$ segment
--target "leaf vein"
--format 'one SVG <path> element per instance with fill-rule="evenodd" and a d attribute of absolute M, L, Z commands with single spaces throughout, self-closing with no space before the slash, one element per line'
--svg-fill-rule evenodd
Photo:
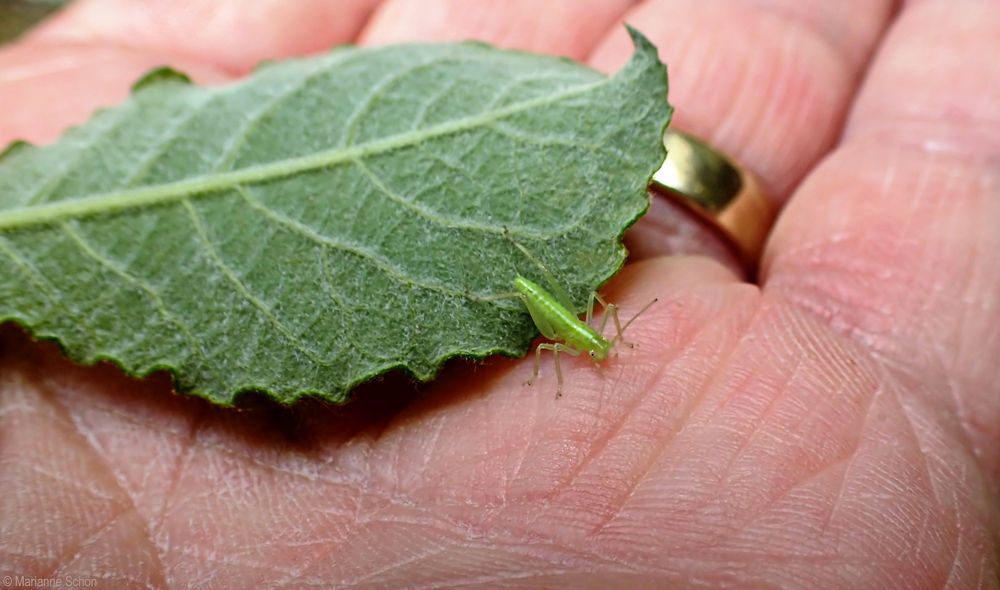
<path fill-rule="evenodd" d="M 197 234 L 213 264 L 219 269 L 236 290 L 239 295 L 256 308 L 271 325 L 280 333 L 298 350 L 318 364 L 325 366 L 332 364 L 310 348 L 286 326 L 280 320 L 266 304 L 252 293 L 231 267 L 226 264 L 211 240 L 204 225 L 203 221 L 191 202 L 185 199 L 181 201 L 192 223 Z"/>
<path fill-rule="evenodd" d="M 296 81 L 283 91 L 276 94 L 257 111 L 248 117 L 242 124 L 238 132 L 234 133 L 230 142 L 221 152 L 209 168 L 216 171 L 231 170 L 251 134 L 266 117 L 304 88 L 321 74 L 331 72 L 332 66 L 330 70 L 319 68 Z M 343 59 L 337 66 L 347 63 L 350 59 Z"/>
<path fill-rule="evenodd" d="M 469 291 L 462 291 L 451 289 L 444 285 L 428 281 L 407 274 L 405 270 L 393 266 L 389 260 L 378 254 L 359 246 L 339 241 L 322 234 L 310 226 L 267 207 L 247 191 L 245 187 L 238 186 L 237 190 L 250 207 L 266 218 L 320 245 L 352 254 L 366 260 L 389 277 L 399 283 L 409 284 L 449 296 L 493 303 L 496 299 L 495 295 Z"/>
<path fill-rule="evenodd" d="M 507 98 L 515 91 L 527 84 L 553 79 L 553 76 L 547 75 L 532 75 L 521 77 L 514 79 L 508 84 L 500 89 L 500 90 L 489 102 L 484 110 L 495 108 Z"/>
<path fill-rule="evenodd" d="M 7 240 L 0 236 L 0 248 L 29 279 L 33 283 L 45 292 L 46 297 L 54 304 L 58 304 L 59 298 L 55 290 L 48 282 L 40 271 L 13 248 L 10 245 Z"/>
<path fill-rule="evenodd" d="M 272 180 L 311 170 L 340 165 L 355 160 L 412 146 L 434 138 L 461 133 L 532 108 L 554 103 L 585 93 L 607 84 L 616 78 L 605 78 L 596 82 L 579 86 L 557 93 L 517 103 L 494 112 L 454 120 L 416 132 L 405 132 L 344 149 L 336 148 L 232 171 L 198 176 L 183 180 L 135 189 L 110 192 L 35 206 L 9 209 L 0 213 L 0 230 L 47 224 L 66 218 L 79 218 L 171 203 L 198 197 L 218 196 L 237 185 Z"/>
<path fill-rule="evenodd" d="M 410 133 L 419 129 L 424 125 L 427 113 L 436 103 L 449 94 L 457 84 L 457 79 L 449 79 L 442 87 L 439 91 L 433 94 L 421 103 L 414 115 L 414 119 L 409 129 Z"/>
<path fill-rule="evenodd" d="M 492 226 L 461 219 L 456 220 L 445 216 L 433 209 L 425 207 L 406 198 L 392 190 L 378 178 L 371 169 L 360 160 L 356 160 L 352 163 L 360 170 L 375 189 L 381 194 L 393 202 L 438 225 L 449 228 L 460 229 L 466 229 L 502 235 L 506 232 L 502 226 Z M 510 232 L 521 237 L 536 239 L 544 239 L 545 235 L 529 233 L 520 228 L 516 233 L 512 228 Z"/>
<path fill-rule="evenodd" d="M 180 130 L 206 109 L 220 94 L 216 93 L 208 96 L 208 98 L 171 126 L 157 144 L 143 156 L 136 168 L 120 183 L 123 188 L 131 188 L 135 182 L 143 177 L 166 151 L 180 136 Z"/>
<path fill-rule="evenodd" d="M 173 324 L 180 329 L 191 346 L 193 351 L 197 351 L 204 354 L 190 330 L 179 318 L 168 309 L 160 296 L 153 287 L 141 278 L 130 273 L 108 258 L 95 250 L 68 222 L 61 222 L 60 228 L 79 248 L 85 255 L 123 279 L 148 294 L 152 299 L 157 310 L 166 321 Z"/>
<path fill-rule="evenodd" d="M 544 136 L 536 136 L 522 131 L 510 126 L 504 125 L 498 122 L 493 122 L 485 125 L 490 129 L 501 135 L 509 138 L 518 142 L 532 144 L 543 147 L 555 145 L 580 149 L 585 149 L 592 152 L 600 148 L 598 145 L 576 141 L 572 139 L 554 135 Z"/>
<path fill-rule="evenodd" d="M 338 147 L 345 147 L 352 144 L 358 123 L 360 118 L 364 116 L 368 109 L 386 88 L 406 77 L 430 66 L 439 64 L 446 60 L 436 57 L 432 59 L 423 61 L 394 72 L 378 81 L 358 103 L 344 122 L 344 129 L 338 142 Z"/>
<path fill-rule="evenodd" d="M 129 122 L 129 118 L 124 115 L 130 111 L 122 107 L 122 111 L 114 111 L 118 116 L 108 126 L 98 130 L 84 145 L 75 147 L 76 152 L 65 165 L 28 199 L 28 207 L 39 203 L 48 202 L 50 197 L 57 193 L 58 189 L 87 153 L 90 153 L 90 149 L 118 129 L 124 124 Z"/>

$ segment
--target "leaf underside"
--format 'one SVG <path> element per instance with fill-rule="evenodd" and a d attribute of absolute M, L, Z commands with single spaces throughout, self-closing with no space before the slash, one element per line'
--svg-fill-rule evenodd
<path fill-rule="evenodd" d="M 636 51 L 628 65 L 611 78 L 563 59 L 500 50 L 476 43 L 339 49 L 327 55 L 267 65 L 246 80 L 224 87 L 200 88 L 168 70 L 147 75 L 124 105 L 100 113 L 47 148 L 15 143 L 0 159 L 0 321 L 17 321 L 37 337 L 57 340 L 71 358 L 86 364 L 109 359 L 134 376 L 169 369 L 179 389 L 228 405 L 242 391 L 259 390 L 284 403 L 309 394 L 341 403 L 354 385 L 396 368 L 420 380 L 431 379 L 443 361 L 454 356 L 523 355 L 537 333 L 523 305 L 511 296 L 516 274 L 541 279 L 544 273 L 513 246 L 504 231 L 539 258 L 579 304 L 624 263 L 620 235 L 647 208 L 646 182 L 664 159 L 661 134 L 669 118 L 665 70 L 651 44 L 632 30 Z"/>

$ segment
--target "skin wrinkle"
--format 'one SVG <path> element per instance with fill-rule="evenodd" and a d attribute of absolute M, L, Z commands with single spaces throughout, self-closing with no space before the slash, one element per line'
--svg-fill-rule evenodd
<path fill-rule="evenodd" d="M 234 559 L 227 554 L 221 555 L 213 551 L 201 551 L 188 547 L 182 546 L 175 549 L 178 553 L 211 563 L 225 566 L 230 565 L 234 565 L 255 570 L 269 570 L 278 571 L 286 574 L 290 572 L 291 568 L 287 567 L 283 567 L 271 562 L 265 563 L 249 560 Z"/>
<path fill-rule="evenodd" d="M 124 515 L 135 516 L 138 521 L 144 524 L 144 531 L 151 550 L 149 554 L 155 556 L 159 567 L 159 572 L 152 572 L 152 579 L 158 579 L 161 585 L 165 583 L 165 572 L 155 543 L 145 522 L 136 508 L 135 502 L 126 489 L 119 484 L 112 469 L 98 449 L 92 445 L 88 437 L 81 431 L 68 410 L 60 401 L 48 382 L 36 376 L 37 390 L 41 395 L 41 399 L 49 404 L 55 411 L 71 428 L 79 447 L 87 451 L 100 466 L 104 467 L 104 479 L 108 480 L 117 492 L 116 504 L 122 505 L 119 512 L 114 513 L 112 517 L 94 533 L 78 543 L 75 547 L 74 556 L 79 554 L 87 545 L 87 543 L 98 539 L 100 534 L 107 530 Z M 63 559 L 71 557 L 68 549 L 62 557 L 54 560 L 55 567 L 44 578 L 53 578 L 63 567 Z"/>
<path fill-rule="evenodd" d="M 592 528 L 587 537 L 598 538 L 605 527 L 617 518 L 634 494 L 636 489 L 644 480 L 643 473 L 647 473 L 662 457 L 663 451 L 671 445 L 673 434 L 662 437 L 659 451 L 652 453 L 646 462 L 646 467 L 641 469 L 638 477 L 632 478 L 633 482 L 624 493 L 619 493 L 620 499 L 616 510 L 606 510 L 607 516 L 602 518 Z M 565 485 L 566 488 L 571 488 L 590 462 L 601 452 L 606 452 L 607 449 L 596 443 L 592 452 L 581 461 L 578 467 L 574 469 Z M 656 368 L 643 389 L 647 391 L 653 390 L 671 365 L 678 360 L 664 354 L 664 359 Z M 635 400 L 630 406 L 614 429 L 603 437 L 605 442 L 613 438 L 614 434 L 622 430 L 632 412 L 638 408 L 644 400 L 642 396 L 636 396 Z M 685 349 L 708 329 L 716 326 L 707 324 L 697 330 L 682 344 L 677 345 L 674 350 Z M 697 400 L 700 396 L 696 394 L 687 407 L 688 412 L 697 405 Z M 739 310 L 727 313 L 725 317 L 733 316 L 743 312 Z M 671 422 L 682 425 L 686 422 L 682 417 Z M 723 366 L 728 356 L 720 360 L 719 366 Z"/>
<path fill-rule="evenodd" d="M 399 516 L 390 518 L 382 513 L 380 518 L 365 517 L 359 518 L 359 522 L 366 525 L 375 522 L 383 522 L 397 524 L 404 524 L 425 527 L 433 526 L 437 530 L 455 539 L 454 529 L 442 528 L 442 524 L 449 524 L 458 529 L 467 531 L 473 526 L 471 522 L 430 516 L 426 518 L 406 518 Z M 516 541 L 520 538 L 521 532 L 507 526 L 501 521 L 495 521 L 481 526 L 473 538 L 486 539 L 495 544 L 505 539 Z M 598 557 L 602 560 L 611 559 L 602 554 L 590 549 L 584 544 L 568 544 L 564 541 L 551 536 L 545 535 L 533 539 L 532 546 L 544 543 L 559 547 L 564 551 L 569 551 L 591 562 Z M 404 510 L 417 516 L 425 514 L 425 511 L 404 500 L 401 503 L 397 497 L 387 494 L 376 496 L 380 499 L 387 501 L 393 506 Z M 371 515 L 380 515 L 374 511 Z M 612 559 L 613 564 L 619 562 Z M 623 565 L 628 563 L 623 561 Z"/>
<path fill-rule="evenodd" d="M 832 54 L 844 55 L 848 62 L 856 62 L 861 66 L 855 76 L 855 82 L 861 78 L 872 55 L 871 45 L 866 46 L 855 43 L 845 43 L 844 29 L 833 30 L 819 25 L 816 18 L 809 18 L 801 9 L 806 4 L 796 0 L 785 2 L 773 0 L 751 0 L 751 4 L 788 24 L 803 29 L 806 34 L 823 42 Z M 854 11 L 842 11 L 833 10 L 822 16 L 847 21 L 849 27 L 856 26 L 856 20 L 850 16 Z M 896 13 L 899 9 L 899 0 L 886 0 L 881 3 L 886 6 L 885 13 Z M 892 20 L 885 17 L 884 21 L 888 23 Z M 731 5 L 737 3 L 730 0 Z"/>
<path fill-rule="evenodd" d="M 504 494 L 502 498 L 502 506 L 508 505 L 508 496 L 512 483 L 521 481 L 522 477 L 522 469 L 531 447 L 526 443 L 519 446 L 521 450 L 516 461 L 514 468 L 510 470 L 510 476 L 504 476 L 508 478 L 504 486 Z M 528 429 L 529 441 L 538 431 L 539 416 L 541 415 L 541 399 L 537 396 L 533 398 L 533 404 L 530 410 L 525 410 L 530 417 L 530 424 Z"/>
<path fill-rule="evenodd" d="M 722 470 L 725 471 L 727 470 Z M 787 492 L 786 493 L 787 495 Z"/>
<path fill-rule="evenodd" d="M 192 444 L 198 448 L 223 454 L 230 458 L 246 462 L 249 466 L 260 467 L 277 474 L 301 479 L 309 483 L 321 482 L 338 486 L 347 486 L 349 482 L 345 482 L 318 476 L 299 470 L 291 469 L 263 461 L 246 453 L 235 450 L 226 445 L 217 443 L 208 443 L 202 440 L 195 440 Z M 196 431 L 201 432 L 204 428 L 200 428 Z"/>
<path fill-rule="evenodd" d="M 794 365 L 781 384 L 775 386 L 771 395 L 760 415 L 756 417 L 755 424 L 752 430 L 748 433 L 742 433 L 745 437 L 743 441 L 727 461 L 725 466 L 720 471 L 720 484 L 731 472 L 736 462 L 740 460 L 760 433 L 767 425 L 768 420 L 773 414 L 775 407 L 780 401 L 780 392 L 788 389 L 804 366 L 804 358 L 800 356 L 794 360 Z"/>
<path fill-rule="evenodd" d="M 77 489 L 96 500 L 101 500 L 107 502 L 112 502 L 115 498 L 110 495 L 102 493 L 98 490 L 89 487 L 86 483 L 64 478 L 53 472 L 45 469 L 33 463 L 25 463 L 10 461 L 9 463 L 16 464 L 32 473 L 51 480 L 71 488 Z M 8 464 L 8 461 L 3 462 Z"/>
<path fill-rule="evenodd" d="M 352 578 L 343 582 L 345 588 L 358 587 L 362 582 L 370 581 L 383 575 L 407 566 L 444 553 L 449 549 L 439 546 L 432 549 L 419 552 L 414 555 L 381 566 L 374 570 L 363 575 Z"/>
<path fill-rule="evenodd" d="M 620 418 L 606 428 L 607 433 L 603 434 L 590 445 L 590 450 L 584 455 L 573 469 L 562 477 L 562 481 L 557 483 L 557 487 L 571 488 L 582 473 L 603 449 L 604 445 L 617 434 L 621 432 L 629 420 L 630 416 L 644 400 L 642 396 L 633 396 L 622 412 Z M 658 381 L 666 369 L 674 360 L 665 354 L 651 377 L 645 380 L 647 385 L 651 385 Z M 687 341 L 689 343 L 697 338 L 707 326 L 703 327 L 693 333 Z M 676 346 L 675 348 L 681 348 L 684 346 Z"/>
<path fill-rule="evenodd" d="M 945 352 L 939 350 L 934 354 L 935 368 L 942 375 L 949 375 L 946 379 L 941 382 L 944 395 L 939 396 L 933 400 L 926 400 L 930 402 L 935 402 L 944 408 L 947 416 L 954 418 L 953 423 L 958 427 L 953 434 L 971 454 L 975 455 L 976 445 L 970 435 L 962 405 L 960 393 L 954 381 L 951 377 L 952 373 L 946 369 L 956 363 L 947 363 L 944 356 L 948 356 Z M 891 359 L 886 355 L 884 362 L 887 367 L 895 367 L 900 371 L 912 377 L 913 373 L 910 367 L 897 363 L 896 359 Z"/>
<path fill-rule="evenodd" d="M 902 331 L 907 327 L 906 323 L 893 322 L 890 327 L 892 333 L 884 334 L 875 326 L 871 325 L 870 316 L 864 316 L 860 323 L 848 318 L 840 329 L 863 345 L 873 336 L 877 338 L 891 338 L 892 348 L 873 348 L 874 357 L 884 366 L 892 367 L 906 374 L 914 375 L 914 379 L 921 380 L 917 375 L 927 372 L 927 358 L 922 356 L 914 360 L 910 359 L 900 358 L 900 351 L 895 343 L 900 340 L 926 341 L 933 344 L 939 341 L 932 333 L 915 335 Z M 936 374 L 951 375 L 958 369 L 954 367 L 955 363 L 946 362 L 945 358 L 953 356 L 954 348 L 942 343 L 936 347 L 926 348 L 933 353 L 938 366 Z M 805 306 L 801 305 L 806 301 L 794 296 L 792 298 L 800 307 L 809 311 L 821 310 L 826 313 L 836 313 L 845 303 L 830 306 L 830 294 L 821 293 L 828 302 L 826 306 L 821 306 L 822 299 L 813 296 Z M 837 260 L 822 253 L 825 249 L 837 253 L 852 249 L 849 244 L 842 239 L 834 243 L 807 245 L 796 248 L 816 248 L 821 254 L 814 256 L 812 260 Z M 949 412 L 959 416 L 959 397 L 957 392 L 950 390 L 943 396 L 938 395 L 934 399 L 935 403 L 945 405 Z M 931 192 L 928 188 L 934 173 L 924 168 L 916 178 L 916 188 L 909 192 L 926 195 Z M 916 232 L 910 228 L 920 211 L 919 205 L 910 203 L 914 214 L 906 216 L 899 234 L 903 236 Z M 911 252 L 912 244 L 907 240 L 897 240 L 893 244 L 896 253 L 889 256 L 906 260 L 910 256 L 900 256 L 900 253 Z M 783 290 L 788 290 L 780 284 L 794 275 L 787 268 L 783 271 L 779 268 L 777 273 L 783 277 L 773 286 Z M 967 429 L 963 429 L 958 435 L 965 446 L 970 449 L 975 447 Z M 783 259 L 803 259 L 795 247 L 784 249 Z M 901 163 L 891 169 L 903 169 L 916 164 L 918 160 L 906 159 L 897 161 Z M 920 290 L 916 283 L 914 293 L 926 293 L 923 297 L 924 301 L 936 295 L 936 290 Z M 930 305 L 922 301 L 919 305 L 919 313 L 926 315 L 930 313 Z M 894 309 L 885 311 L 886 318 L 890 319 L 898 314 L 898 303 Z M 891 193 L 891 189 L 883 181 L 882 190 Z M 843 265 L 838 262 L 832 262 L 835 270 Z M 906 154 L 898 150 L 893 150 L 900 157 Z M 873 281 L 880 282 L 878 276 L 874 276 Z M 855 311 L 860 308 L 850 302 Z M 945 187 L 952 181 L 944 180 Z M 797 275 L 805 275 L 809 273 L 798 272 Z M 935 195 L 938 184 L 935 184 Z M 923 197 L 925 203 L 928 197 Z M 773 271 L 768 271 L 769 277 Z M 768 277 L 768 283 L 773 282 Z M 923 208 L 929 207 L 924 203 Z M 879 301 L 876 297 L 872 301 Z"/>
<path fill-rule="evenodd" d="M 713 389 L 723 377 L 722 370 L 715 372 L 714 376 L 698 386 L 697 390 L 686 405 L 684 412 L 675 422 L 677 426 L 675 431 L 664 437 L 656 452 L 651 455 L 644 468 L 641 469 L 630 492 L 622 500 L 618 515 L 624 509 L 635 496 L 640 486 L 647 481 L 648 476 L 661 460 L 664 453 L 676 439 L 689 425 L 689 418 L 701 402 L 705 400 Z M 744 331 L 738 338 L 734 338 L 732 344 L 720 357 L 716 366 L 721 368 L 727 366 L 742 344 L 746 335 L 751 332 L 760 312 L 760 306 L 755 304 L 755 310 L 751 318 L 746 319 Z M 589 537 L 596 538 L 617 520 L 620 516 L 615 516 L 602 523 Z"/>
<path fill-rule="evenodd" d="M 842 457 L 838 457 L 825 468 L 815 472 L 812 476 L 817 476 L 827 469 L 831 469 L 842 461 L 847 461 L 832 505 L 828 514 L 821 525 L 824 530 L 828 529 L 836 516 L 836 512 L 842 501 L 853 468 L 858 457 L 864 434 L 858 436 L 853 445 Z M 865 410 L 862 422 L 862 432 L 864 432 L 876 401 L 880 399 L 884 392 L 882 385 L 876 385 L 876 388 L 869 397 L 869 402 Z M 795 484 L 781 497 L 783 498 L 795 488 L 799 484 Z"/>
<path fill-rule="evenodd" d="M 977 428 L 971 423 L 975 416 L 966 403 L 957 384 L 954 370 L 947 370 L 961 364 L 959 360 L 963 357 L 964 344 L 960 338 L 957 348 L 949 355 L 943 350 L 939 350 L 936 355 L 940 374 L 946 376 L 945 382 L 949 400 L 954 405 L 952 409 L 960 423 L 959 431 L 965 445 L 972 450 L 978 456 L 982 446 L 975 440 L 968 436 L 968 432 L 975 432 Z M 973 241 L 969 246 L 970 251 L 967 252 L 967 270 L 959 280 L 961 300 L 967 300 L 973 292 L 974 279 L 979 263 L 983 260 L 979 242 Z M 968 326 L 967 317 L 971 310 L 964 306 L 959 308 L 955 322 L 958 327 Z M 950 355 L 951 362 L 946 362 Z M 988 262 L 982 265 L 987 266 Z"/>
<path fill-rule="evenodd" d="M 191 455 L 197 442 L 198 433 L 204 425 L 208 415 L 207 408 L 203 407 L 191 421 L 187 433 L 171 469 L 162 503 L 159 509 L 148 525 L 150 532 L 151 540 L 160 537 L 163 533 L 173 500 L 177 496 L 178 485 L 190 461 Z M 160 543 L 153 543 L 162 562 L 163 556 L 160 552 L 164 550 Z"/>
<path fill-rule="evenodd" d="M 829 121 L 830 129 L 821 140 L 814 141 L 808 146 L 795 146 L 791 143 L 782 142 L 779 147 L 768 153 L 752 156 L 745 151 L 736 154 L 742 159 L 754 157 L 760 160 L 760 166 L 762 170 L 779 169 L 787 161 L 795 162 L 800 159 L 796 149 L 808 148 L 816 154 L 812 161 L 802 160 L 801 170 L 784 184 L 777 187 L 781 194 L 790 196 L 814 164 L 829 152 L 834 146 L 837 134 L 846 115 L 846 110 L 831 113 L 828 117 L 815 114 L 807 108 L 787 110 L 783 105 L 799 103 L 829 105 L 832 111 L 836 102 L 836 89 L 857 84 L 857 80 L 851 81 L 851 74 L 844 65 L 839 54 L 830 54 L 831 69 L 842 65 L 837 82 L 825 87 L 809 74 L 816 60 L 802 57 L 806 52 L 794 38 L 786 36 L 780 51 L 788 56 L 787 70 L 781 69 L 772 90 L 773 95 L 769 105 L 762 110 L 752 137 L 765 136 L 769 130 L 781 128 L 783 117 L 787 117 L 786 125 L 793 129 L 817 128 Z"/>
<path fill-rule="evenodd" d="M 962 545 L 964 541 L 963 530 L 963 511 L 955 488 L 948 488 L 944 493 L 951 495 L 951 504 L 945 504 L 942 500 L 942 491 L 940 485 L 940 477 L 935 477 L 928 460 L 928 456 L 933 456 L 932 451 L 925 444 L 925 438 L 919 434 L 923 429 L 917 427 L 914 422 L 911 405 L 901 398 L 897 389 L 895 396 L 902 415 L 911 435 L 920 447 L 919 455 L 926 482 L 935 500 L 935 507 L 943 507 L 954 519 L 954 527 L 955 533 L 949 545 L 954 546 L 950 560 L 949 572 L 947 578 L 950 582 L 952 574 L 957 571 L 958 561 L 962 555 Z M 962 472 L 960 479 L 967 479 L 965 463 L 958 465 Z M 961 430 L 959 432 L 951 433 L 952 437 L 964 438 L 965 432 Z M 976 480 L 980 479 L 983 475 L 977 472 Z M 946 582 L 943 587 L 950 587 Z M 944 458 L 936 457 L 943 462 Z M 948 444 L 944 440 L 940 444 Z"/>
<path fill-rule="evenodd" d="M 927 457 L 930 451 L 925 446 L 923 438 L 918 434 L 919 430 L 915 425 L 908 406 L 900 395 L 899 390 L 894 390 L 894 397 L 899 408 L 910 435 L 915 443 L 920 447 L 921 453 L 919 453 L 921 468 L 926 479 L 925 483 L 929 488 L 937 504 L 941 506 L 941 492 L 938 488 L 937 478 L 933 476 Z"/>
<path fill-rule="evenodd" d="M 813 298 L 807 296 L 812 294 L 802 287 L 817 288 L 813 283 L 807 285 L 800 283 L 797 290 L 787 290 L 781 293 L 782 298 L 837 330 L 854 338 L 860 345 L 876 349 L 874 339 L 881 334 L 855 325 L 849 318 L 840 314 L 841 306 L 823 306 Z M 823 255 L 819 254 L 807 260 L 797 262 L 795 268 L 781 268 L 781 276 L 772 281 L 768 280 L 768 290 L 772 292 L 784 290 L 783 281 L 794 272 L 801 272 L 804 276 L 810 272 L 825 271 L 824 267 L 833 265 L 832 261 L 828 262 Z M 803 247 L 793 254 L 797 255 L 824 251 L 828 246 L 811 244 Z M 829 301 L 841 302 L 847 299 L 847 294 L 834 292 L 827 295 Z M 885 310 L 874 308 L 864 310 L 888 320 L 891 316 Z M 857 276 L 864 269 L 851 268 L 843 270 Z"/>
<path fill-rule="evenodd" d="M 546 562 L 565 566 L 585 564 L 591 569 L 596 564 L 615 566 L 626 572 L 636 572 L 640 569 L 635 565 L 602 553 L 583 544 L 568 544 L 555 539 L 546 539 L 538 540 L 527 545 L 519 543 L 510 544 L 506 537 L 501 539 L 491 538 L 489 546 L 477 545 L 477 548 L 492 549 L 498 546 L 504 551 L 518 557 L 533 557 Z M 559 552 L 559 556 L 549 557 L 539 550 L 543 548 L 555 549 Z"/>
<path fill-rule="evenodd" d="M 874 232 L 860 228 L 853 234 L 841 234 L 834 243 L 807 243 L 788 249 L 788 258 L 797 259 L 793 266 L 780 269 L 774 281 L 768 278 L 768 290 L 779 293 L 798 307 L 804 305 L 815 305 L 787 287 L 783 282 L 797 274 L 805 276 L 819 272 L 830 273 L 840 271 L 845 275 L 857 276 L 865 274 L 870 284 L 879 281 L 882 270 L 873 267 L 868 263 L 847 258 L 841 253 L 845 250 L 872 250 L 873 244 L 869 237 Z M 849 318 L 837 320 L 834 316 L 826 315 L 821 318 L 824 323 L 833 324 L 841 331 L 857 335 L 863 330 L 871 336 L 879 336 L 879 331 L 865 328 Z M 890 319 L 895 310 L 885 306 L 879 306 L 880 301 L 875 300 L 863 311 Z M 909 293 L 919 293 L 922 285 L 919 279 L 913 278 L 910 283 L 902 283 L 903 290 Z M 858 304 L 842 293 L 831 293 L 828 298 L 839 298 L 842 307 L 852 306 L 856 309 Z M 894 240 L 898 252 L 909 251 L 915 242 Z M 871 347 L 874 343 L 855 337 L 861 344 Z M 875 242 L 874 248 L 885 249 L 883 242 Z M 816 316 L 820 310 L 810 308 L 810 315 Z M 834 314 L 839 310 L 835 308 L 826 310 L 827 314 Z M 845 262 L 850 262 L 853 266 L 847 267 Z M 909 280 L 901 276 L 900 281 Z M 831 267 L 832 271 L 822 268 Z"/>
<path fill-rule="evenodd" d="M 437 456 L 439 453 L 438 448 L 441 437 L 445 427 L 445 417 L 439 417 L 435 419 L 436 425 L 430 439 L 430 443 L 427 445 L 429 449 L 425 456 L 423 464 L 419 471 L 422 472 L 426 470 L 431 462 L 432 457 Z"/>
<path fill-rule="evenodd" d="M 942 587 L 947 588 L 951 586 L 950 582 L 953 578 L 953 575 L 958 571 L 959 559 L 962 554 L 962 546 L 963 538 L 961 534 L 957 534 L 954 546 L 954 550 L 951 557 L 949 566 L 945 581 Z M 962 528 L 961 515 L 961 511 L 956 510 L 956 527 L 960 532 Z M 953 504 L 958 505 L 957 498 L 953 497 Z"/>
<path fill-rule="evenodd" d="M 101 538 L 102 535 L 110 530 L 121 521 L 122 517 L 127 515 L 129 511 L 129 507 L 125 507 L 120 511 L 116 512 L 95 530 L 85 538 L 62 553 L 54 560 L 55 566 L 53 569 L 40 577 L 46 579 L 55 579 L 60 572 L 64 571 L 78 559 L 86 548 Z"/>

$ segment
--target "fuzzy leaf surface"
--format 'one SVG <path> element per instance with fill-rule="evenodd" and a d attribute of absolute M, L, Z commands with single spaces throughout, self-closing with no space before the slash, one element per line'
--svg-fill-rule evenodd
<path fill-rule="evenodd" d="M 669 118 L 665 70 L 653 47 L 633 30 L 636 52 L 623 69 L 610 78 L 567 60 L 500 50 L 476 43 L 340 49 L 323 56 L 267 65 L 242 82 L 222 87 L 199 88 L 170 70 L 148 74 L 123 105 L 100 113 L 50 146 L 13 145 L 0 159 L 0 321 L 14 320 L 40 338 L 57 340 L 70 357 L 85 364 L 109 359 L 134 376 L 169 369 L 179 389 L 228 405 L 241 391 L 258 390 L 286 403 L 306 394 L 342 402 L 354 385 L 392 369 L 402 369 L 421 381 L 432 378 L 444 360 L 455 356 L 524 355 L 536 331 L 522 303 L 510 297 L 517 273 L 542 281 L 543 273 L 512 245 L 504 230 L 540 258 L 581 307 L 588 293 L 609 278 L 625 260 L 620 235 L 647 208 L 646 182 L 664 159 L 661 134 Z"/>

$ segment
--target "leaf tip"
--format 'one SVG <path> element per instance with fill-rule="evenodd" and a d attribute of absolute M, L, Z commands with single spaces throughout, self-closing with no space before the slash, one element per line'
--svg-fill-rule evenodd
<path fill-rule="evenodd" d="M 131 92 L 133 94 L 137 93 L 149 87 L 165 83 L 181 84 L 188 85 L 192 84 L 191 79 L 185 74 L 170 67 L 164 66 L 152 70 L 148 72 L 132 85 Z"/>
<path fill-rule="evenodd" d="M 637 76 L 644 77 L 648 76 L 657 79 L 657 83 L 664 86 L 664 95 L 668 87 L 666 66 L 660 59 L 657 47 L 641 32 L 629 24 L 625 24 L 626 29 L 632 41 L 635 50 L 627 63 L 615 76 L 625 79 Z"/>
<path fill-rule="evenodd" d="M 662 63 L 659 59 L 657 47 L 641 32 L 637 29 L 626 22 L 625 27 L 633 44 L 635 51 L 632 57 L 632 61 L 640 61 L 645 62 L 654 61 L 658 64 Z"/>
<path fill-rule="evenodd" d="M 662 85 L 664 96 L 669 90 L 667 67 L 660 59 L 658 49 L 644 34 L 634 27 L 626 23 L 625 27 L 632 41 L 635 50 L 626 66 L 617 74 L 628 78 L 630 75 L 649 76 L 656 79 L 658 85 Z M 668 106 L 668 123 L 673 109 Z"/>
<path fill-rule="evenodd" d="M 638 49 L 648 49 L 650 48 L 655 49 L 655 47 L 648 39 L 645 35 L 636 28 L 626 22 L 624 25 L 634 45 Z"/>

